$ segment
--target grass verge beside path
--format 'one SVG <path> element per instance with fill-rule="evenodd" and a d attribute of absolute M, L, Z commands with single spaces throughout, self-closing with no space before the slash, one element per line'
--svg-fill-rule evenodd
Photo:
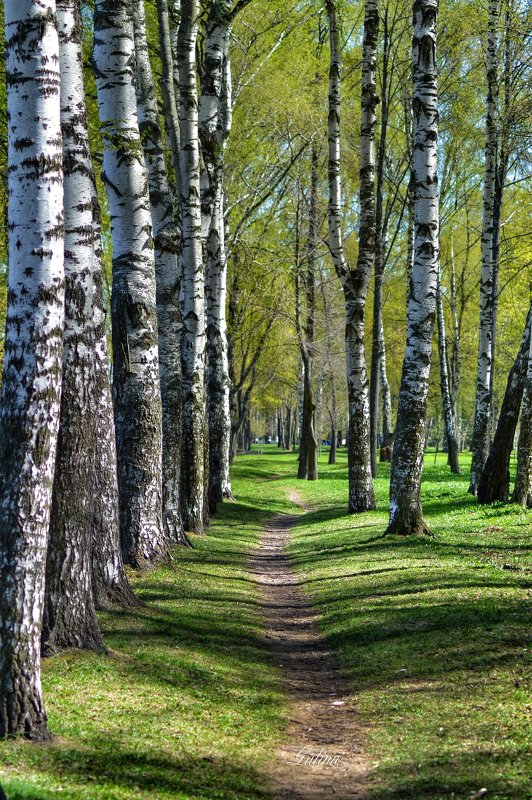
<path fill-rule="evenodd" d="M 245 569 L 248 551 L 258 540 L 263 519 L 284 505 L 272 506 L 269 497 L 245 478 L 237 484 L 238 501 L 225 504 L 205 537 L 194 537 L 195 550 L 175 550 L 175 564 L 136 578 L 134 584 L 147 607 L 99 615 L 110 656 L 70 651 L 43 662 L 43 682 L 50 727 L 57 739 L 50 745 L 34 745 L 23 742 L 0 742 L 0 780 L 10 800 L 43 800 L 59 797 L 69 800 L 122 800 L 135 798 L 165 800 L 259 800 L 264 797 L 261 763 L 270 756 L 282 728 L 283 703 L 269 652 L 259 641 L 258 594 Z"/>
<path fill-rule="evenodd" d="M 486 800 L 531 800 L 530 725 L 526 718 L 530 672 L 530 529 L 532 513 L 511 505 L 480 507 L 467 493 L 467 466 L 460 477 L 451 475 L 441 455 L 434 466 L 434 454 L 427 456 L 423 487 L 423 508 L 435 538 L 381 538 L 387 522 L 388 465 L 380 465 L 376 488 L 379 511 L 349 518 L 345 513 L 347 473 L 344 453 L 336 466 L 320 465 L 320 480 L 314 483 L 279 477 L 294 473 L 294 456 L 250 456 L 247 462 L 256 474 L 270 462 L 280 480 L 271 483 L 277 493 L 293 485 L 313 510 L 295 527 L 290 548 L 291 559 L 308 593 L 323 615 L 322 627 L 350 675 L 358 711 L 367 728 L 367 750 L 374 763 L 371 793 L 372 800 L 466 800 L 484 788 Z"/>
<path fill-rule="evenodd" d="M 273 755 L 284 721 L 278 675 L 266 648 L 260 643 L 257 590 L 246 571 L 247 552 L 258 542 L 263 521 L 279 511 L 294 512 L 286 491 L 294 487 L 313 509 L 295 525 L 289 554 L 307 592 L 322 613 L 322 627 L 350 676 L 360 717 L 366 728 L 367 750 L 374 762 L 371 800 L 467 800 L 484 787 L 486 800 L 530 800 L 526 707 L 530 609 L 530 512 L 511 506 L 479 507 L 467 493 L 467 476 L 451 476 L 441 456 L 435 466 L 428 456 L 423 489 L 425 514 L 435 535 L 433 539 L 380 538 L 385 528 L 389 467 L 381 466 L 376 486 L 379 511 L 354 517 L 346 516 L 347 477 L 344 452 L 334 467 L 321 462 L 319 482 L 296 481 L 296 456 L 270 447 L 263 454 L 238 458 L 234 471 L 235 502 L 226 504 L 205 537 L 195 537 L 196 550 L 177 550 L 174 564 L 135 578 L 136 589 L 146 602 L 146 608 L 100 614 L 110 656 L 69 652 L 44 662 L 45 697 L 55 741 L 42 747 L 14 741 L 0 743 L 0 779 L 10 800 L 130 800 L 262 800 L 265 796 L 263 763 Z"/>

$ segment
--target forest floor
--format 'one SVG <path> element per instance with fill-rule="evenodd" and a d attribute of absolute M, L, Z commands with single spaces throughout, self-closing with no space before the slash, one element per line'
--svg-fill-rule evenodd
<path fill-rule="evenodd" d="M 146 607 L 102 613 L 100 619 L 110 654 L 68 652 L 44 661 L 43 684 L 54 742 L 40 746 L 11 741 L 0 744 L 0 779 L 9 800 L 126 800 L 263 800 L 274 797 L 349 797 L 370 800 L 530 800 L 530 727 L 527 723 L 530 640 L 530 532 L 532 513 L 510 505 L 479 506 L 467 493 L 466 457 L 463 476 L 450 476 L 442 458 L 427 454 L 423 488 L 424 511 L 435 536 L 429 539 L 381 537 L 386 524 L 388 465 L 381 466 L 376 486 L 379 511 L 354 517 L 346 515 L 346 465 L 344 452 L 333 467 L 321 461 L 319 482 L 295 480 L 296 457 L 271 448 L 238 458 L 233 471 L 235 502 L 226 503 L 204 537 L 194 537 L 194 550 L 175 550 L 173 563 L 133 579 Z M 301 747 L 341 756 L 338 764 L 327 769 L 296 762 Z M 312 669 L 300 670 L 305 651 Z M 352 772 L 347 790 L 343 777 L 348 768 Z M 335 732 L 331 719 L 333 708 L 339 722 Z"/>

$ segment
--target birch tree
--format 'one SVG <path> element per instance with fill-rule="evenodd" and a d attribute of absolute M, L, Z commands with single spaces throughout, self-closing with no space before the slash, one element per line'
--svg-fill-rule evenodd
<path fill-rule="evenodd" d="M 144 5 L 142 0 L 134 6 L 134 17 L 138 119 L 148 173 L 155 255 L 156 290 L 159 366 L 161 388 L 163 443 L 163 516 L 166 534 L 174 542 L 187 543 L 182 526 L 180 504 L 181 443 L 181 392 L 182 384 L 180 359 L 182 326 L 179 298 L 178 254 L 181 250 L 181 231 L 176 223 L 170 189 L 167 176 L 155 90 L 148 50 Z"/>
<path fill-rule="evenodd" d="M 360 158 L 360 217 L 359 252 L 356 270 L 350 270 L 345 258 L 342 238 L 340 151 L 340 83 L 341 55 L 335 3 L 329 0 L 326 5 L 329 21 L 330 45 L 329 102 L 328 140 L 329 144 L 329 206 L 328 210 L 329 246 L 336 271 L 342 285 L 345 299 L 347 380 L 349 411 L 348 457 L 349 492 L 348 509 L 351 513 L 374 509 L 375 503 L 371 472 L 369 429 L 369 392 L 364 345 L 364 308 L 374 260 L 375 226 L 374 178 L 375 162 L 374 146 L 377 102 L 375 85 L 376 52 L 378 25 L 378 12 L 375 0 L 367 0 L 365 9 L 362 79 L 362 112 Z"/>
<path fill-rule="evenodd" d="M 95 295 L 94 276 L 100 266 L 96 260 L 93 218 L 93 178 L 88 136 L 83 76 L 81 7 L 79 0 L 57 0 L 61 86 L 61 125 L 63 134 L 65 314 L 61 410 L 46 569 L 46 586 L 42 641 L 43 650 L 47 655 L 68 647 L 103 649 L 103 641 L 96 618 L 92 586 L 93 498 L 97 431 L 95 383 Z"/>
<path fill-rule="evenodd" d="M 440 386 L 442 397 L 443 413 L 448 452 L 449 465 L 452 473 L 459 475 L 458 446 L 450 387 L 447 352 L 444 311 L 441 284 L 441 275 L 439 273 L 437 287 L 437 310 L 438 340 L 440 375 Z"/>
<path fill-rule="evenodd" d="M 60 115 L 59 44 L 54 0 L 24 0 L 4 4 L 7 84 L 8 142 L 8 200 L 9 262 L 8 303 L 0 415 L 0 655 L 0 737 L 21 735 L 40 742 L 49 738 L 41 687 L 40 650 L 46 554 L 60 408 L 63 327 L 64 319 L 63 218 L 63 188 Z"/>
<path fill-rule="evenodd" d="M 224 154 L 232 123 L 232 100 L 229 43 L 231 4 L 230 0 L 212 0 L 206 27 L 204 59 L 201 80 L 201 96 L 199 102 L 199 133 L 203 157 L 202 194 L 203 233 L 206 246 L 206 331 L 208 424 L 209 436 L 209 509 L 212 514 L 223 498 L 232 496 L 229 472 L 229 458 L 231 435 L 230 395 L 226 311 L 227 289 L 227 263 L 225 241 L 224 184 Z"/>
<path fill-rule="evenodd" d="M 198 100 L 196 58 L 196 45 L 198 30 L 199 0 L 182 0 L 178 35 L 177 60 L 179 72 L 180 100 L 180 188 L 183 239 L 182 262 L 183 275 L 182 292 L 183 337 L 182 343 L 183 403 L 182 438 L 182 511 L 185 530 L 199 532 L 203 531 L 205 521 L 205 485 L 207 430 L 205 385 L 205 276 L 202 256 L 200 182 L 200 159 L 198 129 Z"/>
<path fill-rule="evenodd" d="M 494 196 L 496 173 L 497 134 L 497 32 L 499 9 L 499 0 L 490 0 L 486 62 L 487 82 L 485 162 L 484 173 L 481 254 L 480 305 L 479 340 L 476 391 L 474 427 L 471 447 L 473 452 L 472 459 L 469 493 L 477 494 L 479 480 L 489 452 L 490 426 L 492 409 L 491 374 L 493 367 L 493 299 L 494 255 L 493 251 L 494 239 Z"/>
<path fill-rule="evenodd" d="M 168 548 L 162 522 L 162 420 L 157 333 L 155 271 L 148 180 L 138 126 L 135 87 L 135 55 L 131 0 L 96 0 L 94 15 L 94 61 L 100 121 L 104 145 L 103 177 L 110 207 L 113 244 L 112 324 L 113 328 L 113 380 L 119 487 L 121 537 L 127 562 L 139 569 L 167 556 Z"/>
<path fill-rule="evenodd" d="M 436 46 L 437 0 L 415 0 L 413 8 L 413 135 L 414 257 L 408 303 L 408 321 L 406 353 L 404 358 L 398 407 L 395 439 L 392 460 L 390 488 L 390 517 L 387 532 L 403 535 L 428 533 L 428 529 L 423 519 L 420 498 L 420 488 L 425 438 L 425 424 L 439 265 L 439 201 L 437 160 L 438 114 Z"/>

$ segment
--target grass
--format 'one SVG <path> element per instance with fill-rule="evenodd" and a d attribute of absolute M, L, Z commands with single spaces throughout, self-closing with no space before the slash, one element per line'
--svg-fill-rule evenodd
<path fill-rule="evenodd" d="M 43 681 L 51 728 L 58 737 L 51 745 L 38 746 L 12 741 L 0 744 L 0 775 L 9 800 L 42 800 L 53 797 L 116 800 L 124 798 L 223 800 L 259 800 L 268 796 L 263 767 L 282 737 L 283 705 L 278 673 L 261 641 L 256 590 L 246 571 L 247 552 L 257 541 L 264 519 L 279 511 L 294 511 L 286 490 L 294 487 L 313 508 L 295 527 L 289 553 L 307 592 L 322 614 L 322 626 L 350 677 L 372 767 L 371 800 L 465 800 L 485 786 L 487 800 L 523 800 L 530 798 L 527 768 L 526 692 L 530 596 L 530 512 L 504 505 L 480 507 L 467 494 L 466 476 L 450 476 L 442 457 L 428 456 L 423 487 L 424 509 L 435 538 L 381 538 L 385 527 L 388 466 L 382 465 L 376 484 L 379 511 L 354 517 L 346 517 L 346 466 L 343 452 L 333 468 L 323 464 L 317 484 L 294 480 L 295 456 L 266 447 L 263 453 L 238 458 L 234 471 L 235 502 L 225 504 L 206 537 L 195 537 L 195 550 L 177 551 L 174 564 L 135 578 L 136 588 L 147 603 L 145 608 L 101 614 L 101 622 L 110 651 L 109 656 L 69 652 L 45 661 Z"/>

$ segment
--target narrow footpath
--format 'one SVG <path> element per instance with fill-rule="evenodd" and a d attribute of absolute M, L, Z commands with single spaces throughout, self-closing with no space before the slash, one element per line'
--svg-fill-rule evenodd
<path fill-rule="evenodd" d="M 266 526 L 259 546 L 252 555 L 250 569 L 259 585 L 262 611 L 265 620 L 267 641 L 272 650 L 275 663 L 281 667 L 288 703 L 288 725 L 284 743 L 270 763 L 270 776 L 275 800 L 319 800 L 330 797 L 340 800 L 364 799 L 368 764 L 361 750 L 361 736 L 353 701 L 346 681 L 317 624 L 317 616 L 299 585 L 285 550 L 291 530 L 301 516 L 280 514 L 272 518 Z M 289 492 L 291 502 L 304 506 L 296 492 Z"/>

